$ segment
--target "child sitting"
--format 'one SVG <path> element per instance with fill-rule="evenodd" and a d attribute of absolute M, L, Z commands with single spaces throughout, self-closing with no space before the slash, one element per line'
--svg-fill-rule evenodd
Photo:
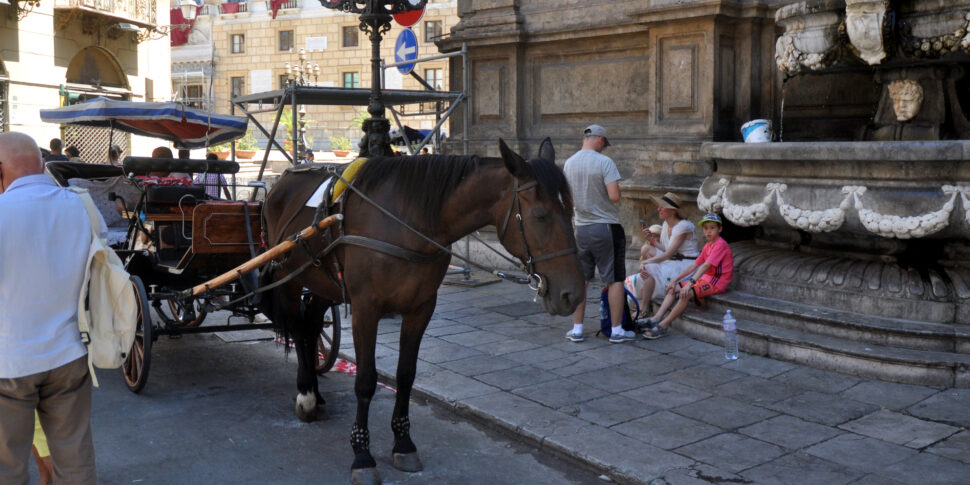
<path fill-rule="evenodd" d="M 707 214 L 699 222 L 708 241 L 704 246 L 698 258 L 666 287 L 664 299 L 656 314 L 646 321 L 649 328 L 644 334 L 645 339 L 656 339 L 666 336 L 673 320 L 683 314 L 690 299 L 693 298 L 699 304 L 704 297 L 725 292 L 733 276 L 733 256 L 728 243 L 721 238 L 722 224 L 721 218 L 716 214 Z M 663 316 L 678 297 L 679 299 L 665 318 Z M 680 282 L 681 278 L 694 274 L 689 280 Z"/>

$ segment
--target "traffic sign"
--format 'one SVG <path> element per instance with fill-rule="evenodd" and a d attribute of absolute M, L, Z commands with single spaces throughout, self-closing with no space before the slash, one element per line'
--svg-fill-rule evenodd
<path fill-rule="evenodd" d="M 393 14 L 391 15 L 397 23 L 403 27 L 410 27 L 416 24 L 423 16 L 425 8 Z M 408 0 L 412 6 L 421 3 L 417 0 Z"/>
<path fill-rule="evenodd" d="M 417 38 L 413 31 L 409 28 L 405 28 L 399 34 L 395 43 L 394 52 L 395 62 L 398 63 L 416 60 L 418 57 L 418 47 Z M 415 66 L 414 62 L 397 66 L 398 71 L 402 74 L 409 74 Z"/>

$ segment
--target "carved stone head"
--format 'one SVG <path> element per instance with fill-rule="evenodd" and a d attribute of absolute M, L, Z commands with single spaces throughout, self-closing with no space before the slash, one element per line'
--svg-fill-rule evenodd
<path fill-rule="evenodd" d="M 858 56 L 870 65 L 879 64 L 886 56 L 883 37 L 883 27 L 886 14 L 889 4 L 889 0 L 846 0 L 846 30 L 852 45 L 858 52 Z"/>
<path fill-rule="evenodd" d="M 894 111 L 899 122 L 903 122 L 911 120 L 919 113 L 923 99 L 923 89 L 921 85 L 918 81 L 910 79 L 902 79 L 891 82 L 888 86 L 889 94 L 893 104 Z"/>

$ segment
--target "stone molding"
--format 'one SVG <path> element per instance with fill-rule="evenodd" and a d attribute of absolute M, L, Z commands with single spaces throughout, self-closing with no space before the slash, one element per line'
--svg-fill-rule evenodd
<path fill-rule="evenodd" d="M 901 239 L 920 238 L 934 234 L 947 227 L 959 194 L 965 212 L 964 220 L 970 225 L 970 186 L 943 185 L 940 190 L 950 197 L 940 209 L 915 216 L 902 216 L 880 213 L 865 207 L 863 199 L 868 187 L 848 185 L 841 187 L 842 199 L 836 207 L 819 210 L 800 208 L 788 203 L 783 196 L 789 186 L 783 183 L 768 183 L 765 187 L 765 194 L 761 201 L 751 204 L 735 203 L 727 198 L 727 189 L 731 182 L 722 177 L 717 183 L 718 187 L 713 195 L 707 197 L 702 190 L 698 192 L 698 205 L 703 211 L 721 212 L 733 223 L 744 228 L 760 224 L 768 218 L 774 200 L 782 217 L 791 227 L 814 233 L 834 231 L 842 227 L 851 208 L 855 209 L 862 225 L 866 230 L 881 237 Z"/>

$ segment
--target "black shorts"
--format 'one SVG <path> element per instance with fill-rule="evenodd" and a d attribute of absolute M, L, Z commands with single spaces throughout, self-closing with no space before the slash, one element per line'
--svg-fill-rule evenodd
<path fill-rule="evenodd" d="M 585 280 L 590 281 L 594 276 L 594 271 L 598 269 L 602 281 L 606 284 L 617 282 L 623 282 L 626 276 L 625 269 L 625 250 L 626 244 L 624 230 L 620 224 L 593 224 L 577 226 L 576 231 L 576 241 L 580 260 L 583 266 Z"/>

